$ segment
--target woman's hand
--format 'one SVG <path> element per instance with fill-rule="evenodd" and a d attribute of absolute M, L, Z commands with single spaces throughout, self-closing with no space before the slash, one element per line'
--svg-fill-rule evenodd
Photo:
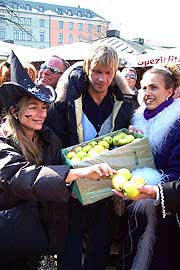
<path fill-rule="evenodd" d="M 133 198 L 129 198 L 125 196 L 124 196 L 123 192 L 120 192 L 114 189 L 112 189 L 113 194 L 114 194 L 121 198 L 134 200 L 137 201 L 135 200 L 146 199 L 156 199 L 157 194 L 157 190 L 155 186 L 145 185 L 141 185 L 143 186 L 138 187 L 139 191 L 140 192 L 138 196 L 137 196 L 132 199 Z"/>
<path fill-rule="evenodd" d="M 94 180 L 97 180 L 101 178 L 108 178 L 117 172 L 117 171 L 113 169 L 106 163 L 100 163 L 102 164 L 97 164 L 82 168 L 72 169 L 69 170 L 69 173 L 65 181 L 67 183 L 69 183 L 76 180 L 80 178 L 86 178 Z"/>
<path fill-rule="evenodd" d="M 129 133 L 134 133 L 143 134 L 143 131 L 134 127 L 133 125 L 130 125 L 128 128 Z"/>
<path fill-rule="evenodd" d="M 100 178 L 108 178 L 117 172 L 117 171 L 113 169 L 106 163 L 100 163 L 102 164 L 97 164 L 89 166 L 90 167 L 81 168 L 82 172 L 82 178 L 87 178 L 95 180 L 98 180 Z"/>

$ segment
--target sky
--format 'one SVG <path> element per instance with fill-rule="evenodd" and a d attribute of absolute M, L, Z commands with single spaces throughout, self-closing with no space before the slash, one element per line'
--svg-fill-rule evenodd
<path fill-rule="evenodd" d="M 104 18 L 111 22 L 110 29 L 120 30 L 120 36 L 123 38 L 132 40 L 134 38 L 144 38 L 145 43 L 148 43 L 152 45 L 165 46 L 173 46 L 180 47 L 180 17 L 179 6 L 178 4 L 179 0 L 171 0 L 169 1 L 161 0 L 94 0 L 35 0 L 33 1 L 76 7 L 80 5 L 81 8 L 87 8 L 93 11 Z"/>

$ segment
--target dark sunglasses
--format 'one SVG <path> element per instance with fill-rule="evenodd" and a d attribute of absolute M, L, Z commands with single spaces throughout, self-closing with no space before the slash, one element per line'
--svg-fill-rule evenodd
<path fill-rule="evenodd" d="M 125 74 L 125 78 L 129 78 L 128 77 L 131 79 L 136 79 L 136 76 L 134 74 L 130 74 L 129 76 L 129 74 Z"/>
<path fill-rule="evenodd" d="M 51 66 L 45 65 L 47 64 L 42 64 L 41 67 L 41 69 L 45 70 L 46 69 L 47 69 L 52 73 L 57 75 L 58 74 L 62 75 L 64 73 L 58 69 Z"/>

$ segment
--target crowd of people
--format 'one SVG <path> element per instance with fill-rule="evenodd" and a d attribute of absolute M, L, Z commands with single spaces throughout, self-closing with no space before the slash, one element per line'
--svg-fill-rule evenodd
<path fill-rule="evenodd" d="M 180 102 L 178 94 L 180 87 L 180 70 L 177 65 L 163 65 L 147 69 L 140 80 L 141 89 L 137 88 L 137 71 L 132 67 L 120 71 L 118 53 L 112 48 L 104 43 L 93 48 L 85 60 L 71 65 L 65 60 L 56 55 L 51 56 L 48 60 L 41 65 L 38 72 L 32 64 L 23 67 L 16 55 L 12 52 L 8 61 L 1 64 L 0 71 L 0 100 L 1 116 L 0 139 L 0 157 L 1 161 L 0 170 L 0 210 L 9 212 L 18 206 L 29 201 L 38 202 L 39 212 L 48 240 L 49 245 L 45 254 L 57 254 L 57 270 L 106 270 L 108 265 L 113 239 L 113 234 L 116 224 L 116 214 L 113 208 L 113 198 L 123 201 L 126 206 L 123 216 L 123 223 L 115 269 L 120 270 L 155 270 L 161 267 L 164 270 L 179 269 L 178 252 L 180 245 L 180 240 L 178 216 L 179 207 L 180 149 Z M 139 187 L 140 194 L 132 200 L 116 190 L 112 189 L 113 195 L 107 198 L 85 206 L 81 204 L 73 193 L 73 182 L 80 178 L 95 180 L 110 178 L 116 171 L 106 163 L 102 163 L 83 168 L 74 169 L 64 163 L 60 153 L 61 149 L 81 143 L 126 127 L 131 132 L 142 133 L 148 137 L 156 168 L 162 176 L 162 180 L 160 184 L 153 186 L 147 185 Z M 36 270 L 42 253 L 38 253 L 7 261 L 5 257 L 0 254 L 0 263 L 5 270 Z M 1 235 L 7 229 L 1 227 Z M 142 96 L 139 100 L 139 90 Z"/>

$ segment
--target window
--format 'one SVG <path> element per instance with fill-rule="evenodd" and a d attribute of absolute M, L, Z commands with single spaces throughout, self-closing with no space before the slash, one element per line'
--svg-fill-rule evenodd
<path fill-rule="evenodd" d="M 82 23 L 78 23 L 78 30 L 81 31 L 83 30 L 83 24 Z"/>
<path fill-rule="evenodd" d="M 68 29 L 71 30 L 73 29 L 73 24 L 74 23 L 70 22 L 68 24 Z"/>
<path fill-rule="evenodd" d="M 42 13 L 44 12 L 44 7 L 43 6 L 39 6 L 39 12 L 43 12 Z"/>
<path fill-rule="evenodd" d="M 79 35 L 78 37 L 78 41 L 81 42 L 83 41 L 83 39 L 82 35 Z"/>
<path fill-rule="evenodd" d="M 13 3 L 13 9 L 18 9 L 18 4 L 17 3 Z"/>
<path fill-rule="evenodd" d="M 20 32 L 20 40 L 24 41 L 25 39 L 25 32 Z"/>
<path fill-rule="evenodd" d="M 101 32 L 101 25 L 97 25 L 97 32 Z"/>
<path fill-rule="evenodd" d="M 58 23 L 59 27 L 59 29 L 63 29 L 63 21 L 59 21 Z"/>
<path fill-rule="evenodd" d="M 63 15 L 62 9 L 60 8 L 56 8 L 56 11 L 59 15 Z"/>
<path fill-rule="evenodd" d="M 70 34 L 68 36 L 68 43 L 73 43 L 73 36 L 74 35 Z"/>
<path fill-rule="evenodd" d="M 44 32 L 40 32 L 40 42 L 44 42 L 45 40 L 45 33 Z"/>
<path fill-rule="evenodd" d="M 20 31 L 16 30 L 14 32 L 14 40 L 19 40 L 19 32 Z"/>
<path fill-rule="evenodd" d="M 91 18 L 92 17 L 90 12 L 87 12 L 87 18 Z"/>
<path fill-rule="evenodd" d="M 72 16 L 72 10 L 67 10 L 67 14 L 70 16 Z"/>
<path fill-rule="evenodd" d="M 4 18 L 5 20 L 5 15 L 1 15 L 0 13 L 0 23 L 6 22 L 5 21 Z"/>
<path fill-rule="evenodd" d="M 82 17 L 82 12 L 81 11 L 77 11 L 77 15 L 78 17 Z"/>
<path fill-rule="evenodd" d="M 13 16 L 12 19 L 12 21 L 16 23 L 20 23 L 20 18 L 17 17 L 19 16 Z"/>
<path fill-rule="evenodd" d="M 91 32 L 93 27 L 92 24 L 88 24 L 87 27 L 87 31 L 90 32 Z"/>
<path fill-rule="evenodd" d="M 58 35 L 58 42 L 59 44 L 63 44 L 63 35 L 64 34 L 60 33 Z"/>
<path fill-rule="evenodd" d="M 39 25 L 40 27 L 44 27 L 45 25 L 45 20 L 44 19 L 40 19 L 39 21 Z"/>
<path fill-rule="evenodd" d="M 4 40 L 5 38 L 5 30 L 4 29 L 0 29 L 0 40 Z"/>
<path fill-rule="evenodd" d="M 33 33 L 29 32 L 25 34 L 28 35 L 26 37 L 27 41 L 32 41 L 32 34 Z"/>
<path fill-rule="evenodd" d="M 26 18 L 26 25 L 32 26 L 31 25 L 31 18 Z"/>
<path fill-rule="evenodd" d="M 25 8 L 27 11 L 31 11 L 32 9 L 30 4 L 26 4 Z"/>
<path fill-rule="evenodd" d="M 25 17 L 20 17 L 20 24 L 25 25 Z"/>

